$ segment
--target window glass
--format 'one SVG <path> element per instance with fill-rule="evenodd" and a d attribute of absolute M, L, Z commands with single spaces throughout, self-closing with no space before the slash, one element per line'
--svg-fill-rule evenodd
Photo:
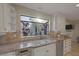
<path fill-rule="evenodd" d="M 47 35 L 48 33 L 48 21 L 46 20 L 39 19 L 25 16 L 21 16 L 21 32 L 23 36 L 36 35 Z"/>

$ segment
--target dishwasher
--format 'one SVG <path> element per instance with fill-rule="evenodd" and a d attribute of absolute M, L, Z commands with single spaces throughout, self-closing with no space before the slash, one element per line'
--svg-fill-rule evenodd
<path fill-rule="evenodd" d="M 28 48 L 24 49 L 21 49 L 16 52 L 16 55 L 19 56 L 31 56 L 32 54 L 32 49 L 30 48 L 26 49 Z"/>

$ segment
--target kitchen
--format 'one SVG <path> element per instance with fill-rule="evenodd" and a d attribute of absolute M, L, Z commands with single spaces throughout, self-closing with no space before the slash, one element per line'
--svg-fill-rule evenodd
<path fill-rule="evenodd" d="M 50 20 L 52 19 L 52 16 L 45 13 L 44 13 L 30 9 L 25 7 L 18 4 L 14 4 L 2 3 L 4 4 L 0 4 L 0 30 L 1 34 L 0 32 L 0 55 L 3 56 L 61 56 L 66 55 L 71 53 L 69 53 L 71 50 L 71 38 L 66 35 L 65 35 L 60 32 L 54 32 L 50 29 L 53 29 L 51 28 L 51 24 L 53 25 Z"/>

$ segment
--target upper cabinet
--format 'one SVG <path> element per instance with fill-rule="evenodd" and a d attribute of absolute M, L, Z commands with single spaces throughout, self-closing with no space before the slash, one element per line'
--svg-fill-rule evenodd
<path fill-rule="evenodd" d="M 3 32 L 3 4 L 0 4 L 0 32 Z"/>
<path fill-rule="evenodd" d="M 0 32 L 16 32 L 16 11 L 14 7 L 15 6 L 13 6 L 9 4 L 0 4 Z"/>

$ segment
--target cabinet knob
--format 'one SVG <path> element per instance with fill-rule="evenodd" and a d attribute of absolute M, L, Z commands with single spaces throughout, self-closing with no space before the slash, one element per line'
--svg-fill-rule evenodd
<path fill-rule="evenodd" d="M 49 52 L 47 49 L 46 52 Z"/>

